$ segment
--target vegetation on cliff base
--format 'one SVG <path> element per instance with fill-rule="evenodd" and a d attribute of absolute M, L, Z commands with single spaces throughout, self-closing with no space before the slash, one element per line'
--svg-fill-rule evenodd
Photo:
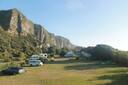
<path fill-rule="evenodd" d="M 3 61 L 19 60 L 23 60 L 31 55 L 36 53 L 36 54 L 42 51 L 40 50 L 42 49 L 38 48 L 38 43 L 36 39 L 35 39 L 33 35 L 23 36 L 12 36 L 8 34 L 10 33 L 6 33 L 8 32 L 2 30 L 1 28 L 0 30 L 0 59 L 3 59 Z"/>
<path fill-rule="evenodd" d="M 89 57 L 94 60 L 107 61 L 116 62 L 114 63 L 120 64 L 126 66 L 128 66 L 128 52 L 126 51 L 121 51 L 117 49 L 112 48 L 111 46 L 105 45 L 98 45 L 94 47 L 90 47 L 82 49 L 81 51 L 89 53 L 93 56 Z"/>

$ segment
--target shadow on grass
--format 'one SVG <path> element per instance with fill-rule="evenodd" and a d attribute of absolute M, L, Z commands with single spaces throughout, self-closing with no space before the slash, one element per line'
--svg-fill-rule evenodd
<path fill-rule="evenodd" d="M 126 71 L 117 71 L 113 72 L 115 71 L 112 72 L 115 73 L 117 74 L 110 75 L 106 75 L 96 78 L 99 80 L 112 80 L 112 82 L 110 83 L 102 84 L 105 85 L 128 85 L 128 72 L 127 74 L 128 70 L 124 70 Z"/>
<path fill-rule="evenodd" d="M 118 66 L 113 63 L 107 64 L 106 64 L 102 62 L 93 62 L 95 61 L 92 62 L 82 63 L 74 65 L 69 66 L 65 66 L 65 69 L 68 70 L 87 70 L 94 69 L 107 68 L 113 68 Z"/>
<path fill-rule="evenodd" d="M 104 84 L 101 85 L 128 85 L 128 70 L 125 66 L 125 70 L 123 67 L 117 65 L 113 63 L 98 62 L 97 62 L 91 61 L 93 62 L 88 62 L 75 64 L 68 66 L 63 67 L 67 70 L 91 70 L 95 69 L 93 70 L 97 69 L 110 68 L 116 68 L 121 67 L 120 69 L 115 69 L 107 71 L 106 75 L 104 74 L 103 76 L 97 77 L 97 80 L 111 80 L 112 82 Z"/>

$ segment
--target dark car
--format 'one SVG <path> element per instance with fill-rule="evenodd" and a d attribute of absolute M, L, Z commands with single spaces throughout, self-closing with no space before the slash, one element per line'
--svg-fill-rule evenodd
<path fill-rule="evenodd" d="M 24 73 L 25 71 L 23 68 L 19 67 L 10 67 L 6 69 L 1 71 L 2 74 L 8 75 L 12 75 L 17 74 Z"/>

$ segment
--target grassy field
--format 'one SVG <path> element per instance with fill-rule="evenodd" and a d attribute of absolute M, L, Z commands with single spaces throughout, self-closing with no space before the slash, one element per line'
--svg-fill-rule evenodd
<path fill-rule="evenodd" d="M 11 76 L 0 76 L 0 85 L 128 85 L 128 68 L 124 67 L 120 67 L 113 64 L 107 63 L 87 61 L 85 62 L 73 60 L 59 59 L 53 62 L 49 63 L 48 63 L 43 66 L 39 67 L 25 67 L 26 71 L 25 73 L 19 75 Z"/>

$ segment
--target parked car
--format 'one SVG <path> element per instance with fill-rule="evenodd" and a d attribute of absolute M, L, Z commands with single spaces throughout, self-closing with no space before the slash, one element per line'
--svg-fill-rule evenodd
<path fill-rule="evenodd" d="M 9 75 L 20 74 L 25 72 L 25 69 L 20 67 L 10 67 L 6 69 L 1 71 L 2 74 Z"/>
<path fill-rule="evenodd" d="M 42 63 L 41 60 L 29 60 L 28 63 L 30 66 L 39 66 L 43 65 L 43 61 Z"/>

